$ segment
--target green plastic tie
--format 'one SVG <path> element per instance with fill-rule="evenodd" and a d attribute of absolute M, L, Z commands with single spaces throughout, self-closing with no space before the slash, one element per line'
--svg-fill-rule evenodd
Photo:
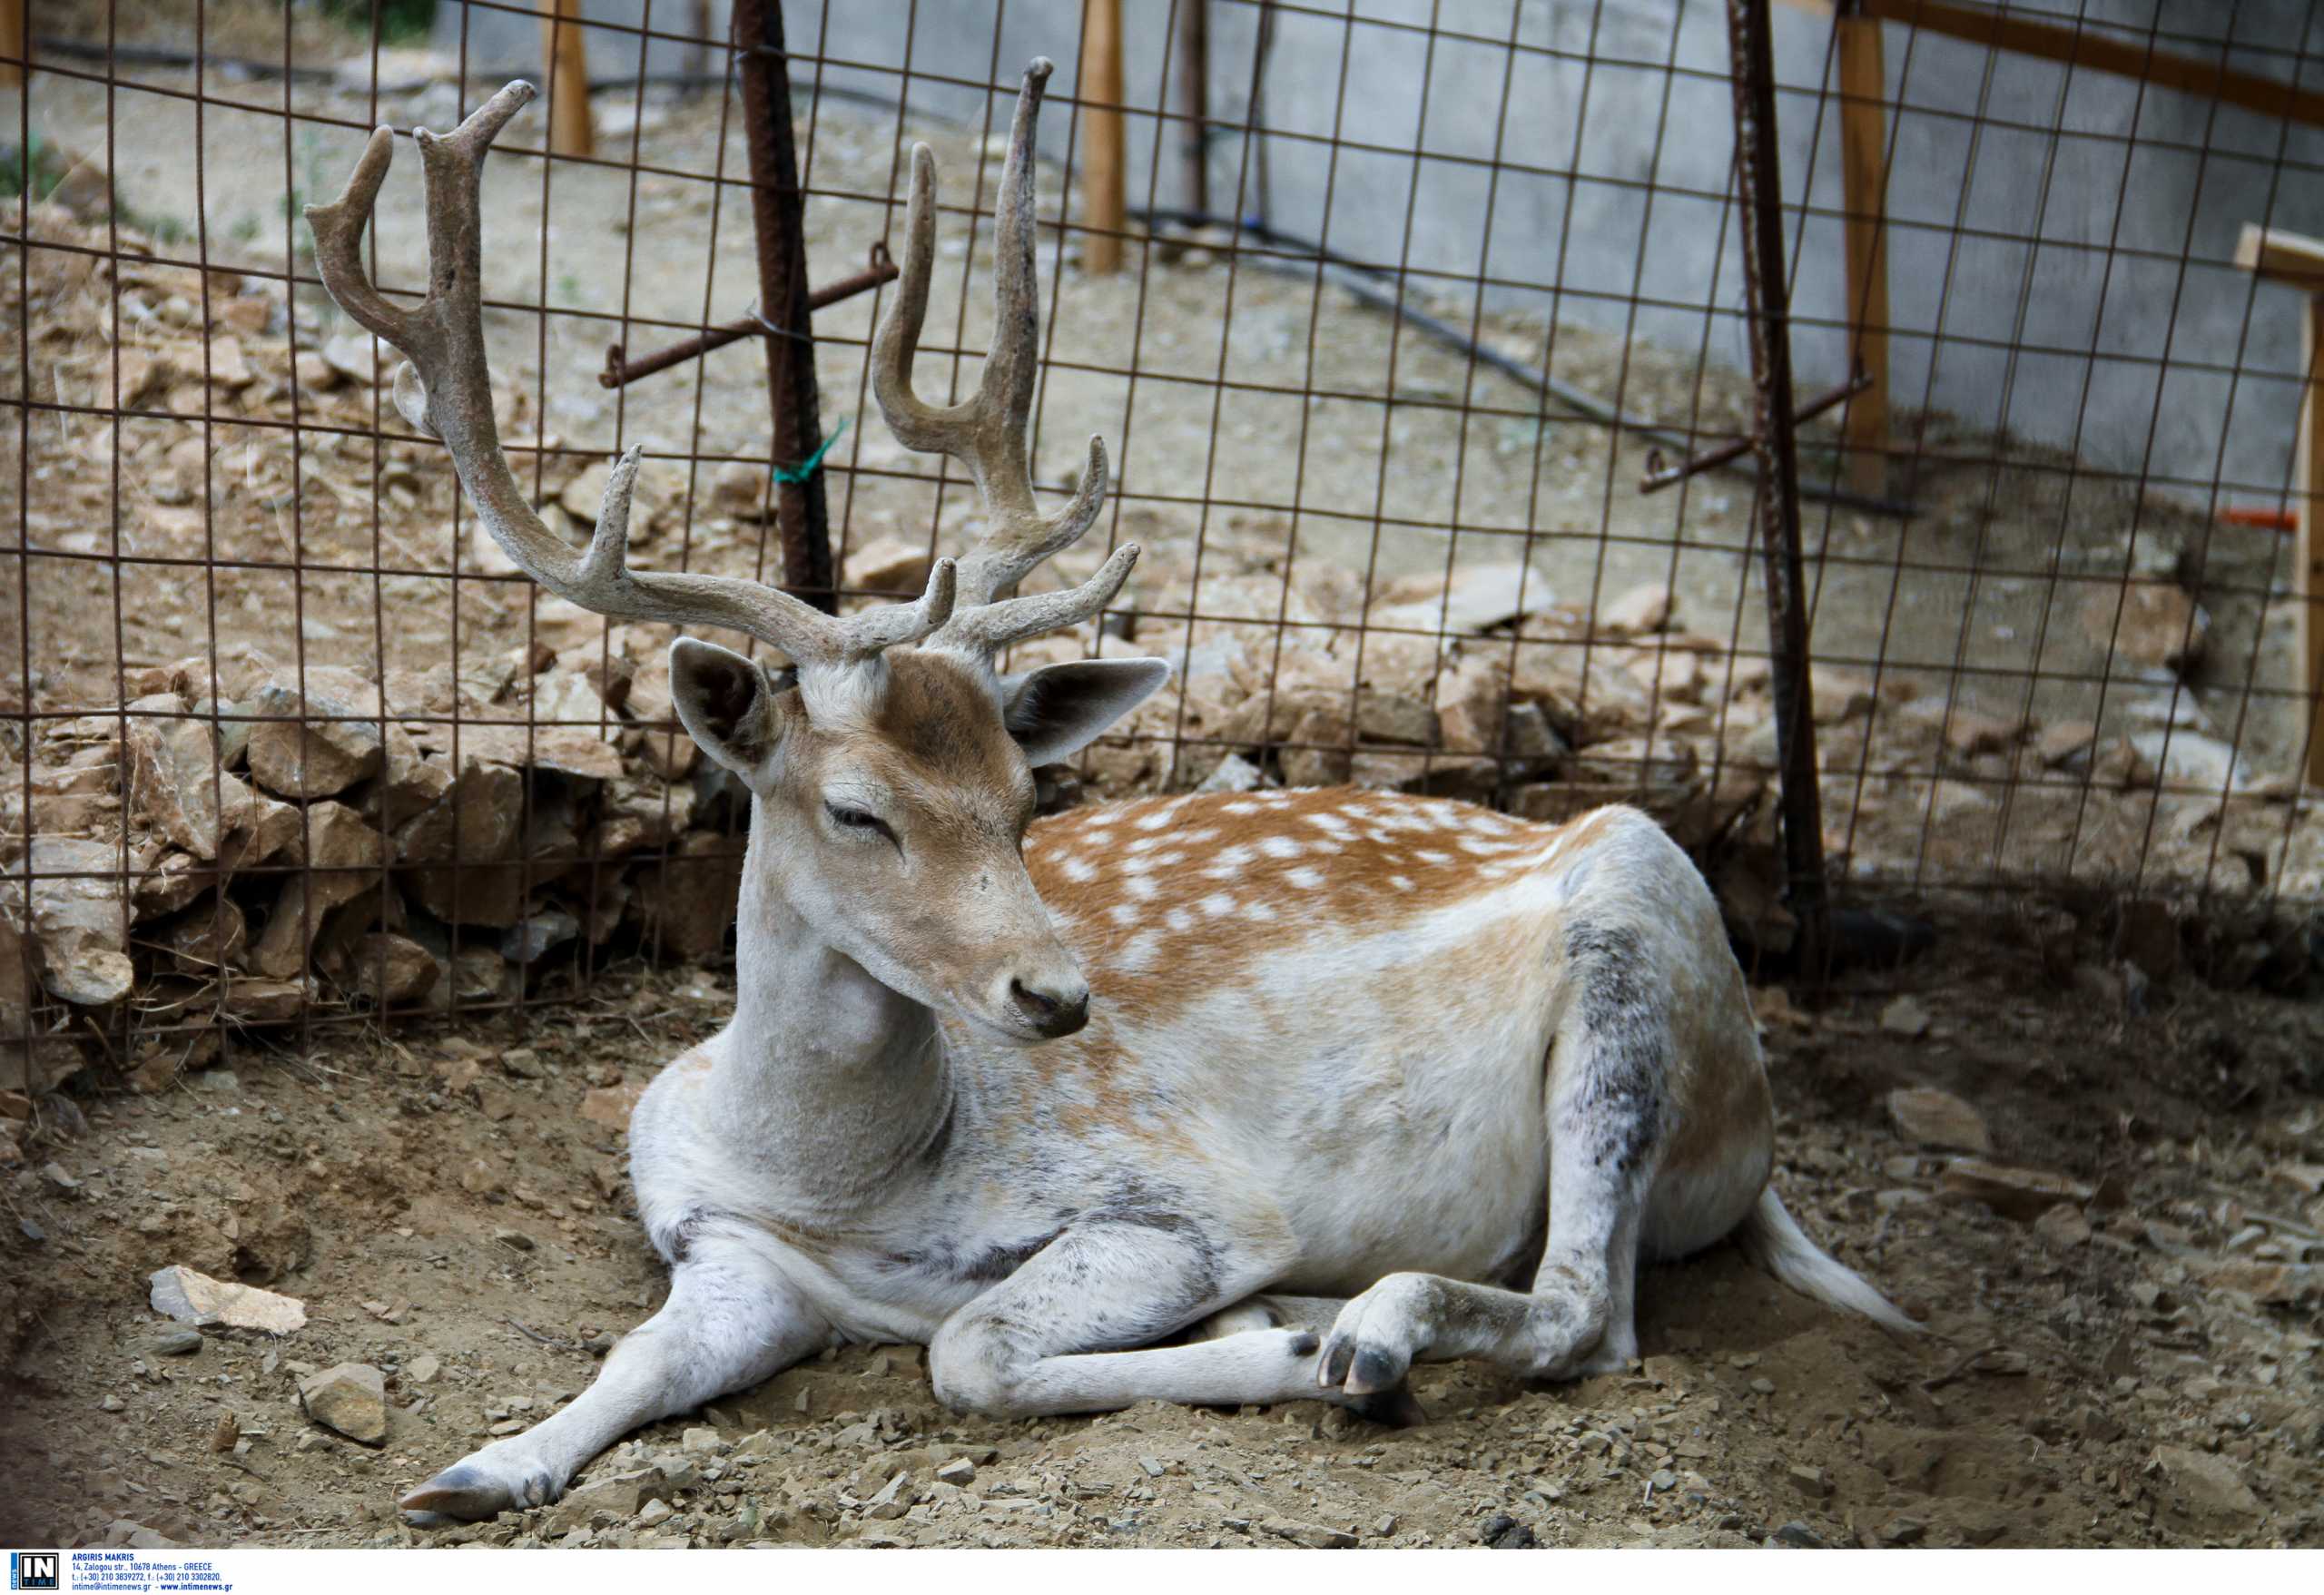
<path fill-rule="evenodd" d="M 820 468 L 826 455 L 848 428 L 848 418 L 842 417 L 832 433 L 807 461 L 798 468 L 774 467 L 773 475 L 777 481 L 789 484 L 803 484 Z"/>

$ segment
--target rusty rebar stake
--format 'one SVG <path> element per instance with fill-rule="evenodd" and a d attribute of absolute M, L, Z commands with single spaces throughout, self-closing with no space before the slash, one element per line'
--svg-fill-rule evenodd
<path fill-rule="evenodd" d="M 1797 966 L 1819 981 L 1824 977 L 1828 914 L 1800 536 L 1798 478 L 1782 226 L 1782 188 L 1768 0 L 1728 0 L 1735 145 L 1744 271 L 1748 300 L 1759 483 L 1757 497 L 1770 635 L 1771 685 L 1778 751 L 1780 807 L 1789 907 L 1797 924 Z"/>
<path fill-rule="evenodd" d="M 601 387 L 615 389 L 770 329 L 754 310 L 737 320 L 719 325 L 633 360 L 627 359 L 624 344 L 617 342 L 608 345 L 606 366 L 597 378 Z M 807 301 L 811 310 L 826 308 L 890 281 L 900 273 L 882 239 L 871 245 L 870 262 L 864 271 L 812 291 Z"/>
<path fill-rule="evenodd" d="M 776 509 L 783 550 L 783 585 L 796 596 L 828 613 L 836 613 L 837 597 L 822 472 L 797 470 L 822 448 L 803 231 L 803 202 L 793 136 L 788 64 L 779 0 L 734 0 L 732 21 L 750 172 L 773 432 L 773 458 L 804 479 L 777 475 Z"/>
<path fill-rule="evenodd" d="M 1676 466 L 1669 466 L 1659 447 L 1649 450 L 1639 487 L 1640 495 L 1650 494 L 1691 477 L 1726 465 L 1757 448 L 1757 434 L 1742 437 L 1718 448 L 1691 456 Z M 1826 412 L 1871 386 L 1870 373 L 1859 369 L 1849 380 L 1817 395 L 1794 413 L 1795 427 Z"/>

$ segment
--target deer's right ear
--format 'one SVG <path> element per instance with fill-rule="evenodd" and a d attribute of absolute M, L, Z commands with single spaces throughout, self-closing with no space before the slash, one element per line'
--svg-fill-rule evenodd
<path fill-rule="evenodd" d="M 670 656 L 671 694 L 678 717 L 696 743 L 715 761 L 744 778 L 753 775 L 773 752 L 780 736 L 781 716 L 775 705 L 775 686 L 758 662 L 718 645 L 688 637 L 673 643 Z"/>

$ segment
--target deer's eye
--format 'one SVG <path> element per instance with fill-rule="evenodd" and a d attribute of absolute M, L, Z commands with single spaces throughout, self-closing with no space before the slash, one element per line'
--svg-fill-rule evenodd
<path fill-rule="evenodd" d="M 827 802 L 826 810 L 833 822 L 841 827 L 882 837 L 892 842 L 896 838 L 891 827 L 877 816 L 865 811 Z"/>

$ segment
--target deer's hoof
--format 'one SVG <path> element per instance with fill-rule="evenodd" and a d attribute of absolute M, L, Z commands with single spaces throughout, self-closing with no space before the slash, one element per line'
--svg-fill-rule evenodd
<path fill-rule="evenodd" d="M 517 1510 L 547 1504 L 562 1492 L 547 1468 L 496 1463 L 480 1456 L 463 1461 L 438 1473 L 403 1496 L 398 1505 L 405 1523 L 417 1528 L 438 1528 L 457 1522 L 489 1520 L 506 1510 Z"/>
<path fill-rule="evenodd" d="M 1344 1307 L 1325 1339 L 1318 1368 L 1318 1383 L 1347 1398 L 1363 1398 L 1392 1392 L 1403 1385 L 1413 1362 L 1425 1354 L 1433 1338 L 1436 1306 L 1434 1283 L 1422 1275 L 1390 1275 Z"/>

